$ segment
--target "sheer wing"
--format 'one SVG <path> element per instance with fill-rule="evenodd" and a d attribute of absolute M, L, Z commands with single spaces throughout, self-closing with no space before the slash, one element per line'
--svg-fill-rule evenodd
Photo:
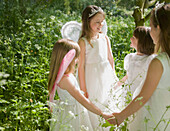
<path fill-rule="evenodd" d="M 106 20 L 102 21 L 104 22 L 104 24 L 102 28 L 102 32 L 106 35 L 107 35 L 107 25 Z"/>
<path fill-rule="evenodd" d="M 62 26 L 61 33 L 63 38 L 66 38 L 74 41 L 77 42 L 80 36 L 81 32 L 81 24 L 76 21 L 72 21 L 68 22 Z"/>
<path fill-rule="evenodd" d="M 61 33 L 63 38 L 69 39 L 74 41 L 77 42 L 78 42 L 79 36 L 80 38 L 82 28 L 82 24 L 77 22 L 78 21 L 71 21 L 69 22 L 68 22 L 62 26 Z M 104 24 L 102 28 L 102 32 L 105 34 L 107 34 L 107 24 L 105 20 L 104 19 Z"/>

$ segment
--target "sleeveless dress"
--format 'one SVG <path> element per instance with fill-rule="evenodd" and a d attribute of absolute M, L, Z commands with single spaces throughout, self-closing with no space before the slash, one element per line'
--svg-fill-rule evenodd
<path fill-rule="evenodd" d="M 86 86 L 89 97 L 90 100 L 100 109 L 105 112 L 112 112 L 117 111 L 115 105 L 114 100 L 115 96 L 114 85 L 118 80 L 118 79 L 108 60 L 108 49 L 107 42 L 106 38 L 104 34 L 99 33 L 99 35 L 97 39 L 91 40 L 91 44 L 93 45 L 93 48 L 91 47 L 89 43 L 85 37 L 81 38 L 84 40 L 85 44 L 86 51 L 85 52 L 85 78 Z M 88 112 L 92 126 L 94 130 L 103 130 L 105 129 L 100 126 L 99 128 L 99 125 L 101 122 L 98 116 L 89 112 Z"/>
<path fill-rule="evenodd" d="M 91 131 L 92 129 L 90 121 L 88 117 L 88 114 L 86 109 L 73 97 L 67 92 L 69 91 L 64 90 L 57 86 L 57 92 L 60 99 L 61 100 L 55 101 L 55 103 L 53 105 L 52 119 L 53 119 L 50 126 L 50 130 L 53 131 L 68 131 L 66 130 L 73 131 L 87 130 Z M 73 74 L 69 74 L 70 79 L 74 82 L 75 88 L 77 88 L 79 91 L 80 89 L 76 79 Z"/>
<path fill-rule="evenodd" d="M 128 78 L 125 83 L 125 90 L 130 91 L 132 95 L 133 94 L 136 88 L 140 85 L 141 81 L 144 81 L 145 80 L 148 68 L 149 65 L 152 59 L 156 56 L 155 54 L 151 55 L 147 56 L 149 55 L 137 55 L 137 53 L 131 53 L 127 55 L 126 56 L 124 59 L 124 69 L 126 70 L 128 77 Z"/>
<path fill-rule="evenodd" d="M 134 120 L 129 124 L 129 127 L 130 131 L 153 131 L 155 127 L 156 128 L 155 131 L 170 131 L 170 124 L 168 126 L 168 121 L 170 122 L 170 59 L 168 55 L 165 52 L 161 53 L 156 57 L 162 63 L 163 69 L 163 73 L 160 80 L 158 85 L 156 89 L 151 97 L 147 103 L 137 112 L 136 112 Z M 137 88 L 135 92 L 134 93 L 134 97 L 136 97 L 139 93 L 143 85 L 142 83 L 141 86 Z M 169 105 L 169 108 L 166 107 L 168 107 Z"/>

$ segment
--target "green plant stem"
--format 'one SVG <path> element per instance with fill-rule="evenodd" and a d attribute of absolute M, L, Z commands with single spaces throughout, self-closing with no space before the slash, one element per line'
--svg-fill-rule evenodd
<path fill-rule="evenodd" d="M 164 131 L 166 131 L 166 129 L 168 126 L 170 122 L 170 118 L 166 125 L 164 129 Z"/>
<path fill-rule="evenodd" d="M 161 117 L 161 118 L 154 129 L 154 131 L 155 131 L 158 126 L 162 120 L 166 112 L 167 112 L 168 108 L 167 108 Z"/>

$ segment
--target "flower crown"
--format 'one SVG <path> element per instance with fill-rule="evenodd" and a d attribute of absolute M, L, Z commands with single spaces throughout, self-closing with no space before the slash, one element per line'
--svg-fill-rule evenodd
<path fill-rule="evenodd" d="M 92 8 L 91 10 L 91 14 L 90 12 L 89 17 L 91 17 L 97 13 L 101 11 L 102 12 L 104 11 L 99 7 L 98 9 L 97 9 Z"/>

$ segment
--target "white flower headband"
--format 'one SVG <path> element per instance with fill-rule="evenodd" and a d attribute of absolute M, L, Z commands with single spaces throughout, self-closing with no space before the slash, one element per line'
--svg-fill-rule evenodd
<path fill-rule="evenodd" d="M 97 13 L 101 11 L 102 13 L 103 11 L 100 7 L 97 9 L 92 8 L 91 10 L 91 14 L 89 14 L 89 17 L 91 17 Z"/>
<path fill-rule="evenodd" d="M 158 1 L 155 6 L 155 17 L 156 21 L 158 24 L 159 26 L 159 22 L 157 16 L 157 10 L 163 7 L 165 3 L 166 2 L 160 3 L 158 2 L 160 1 Z"/>

